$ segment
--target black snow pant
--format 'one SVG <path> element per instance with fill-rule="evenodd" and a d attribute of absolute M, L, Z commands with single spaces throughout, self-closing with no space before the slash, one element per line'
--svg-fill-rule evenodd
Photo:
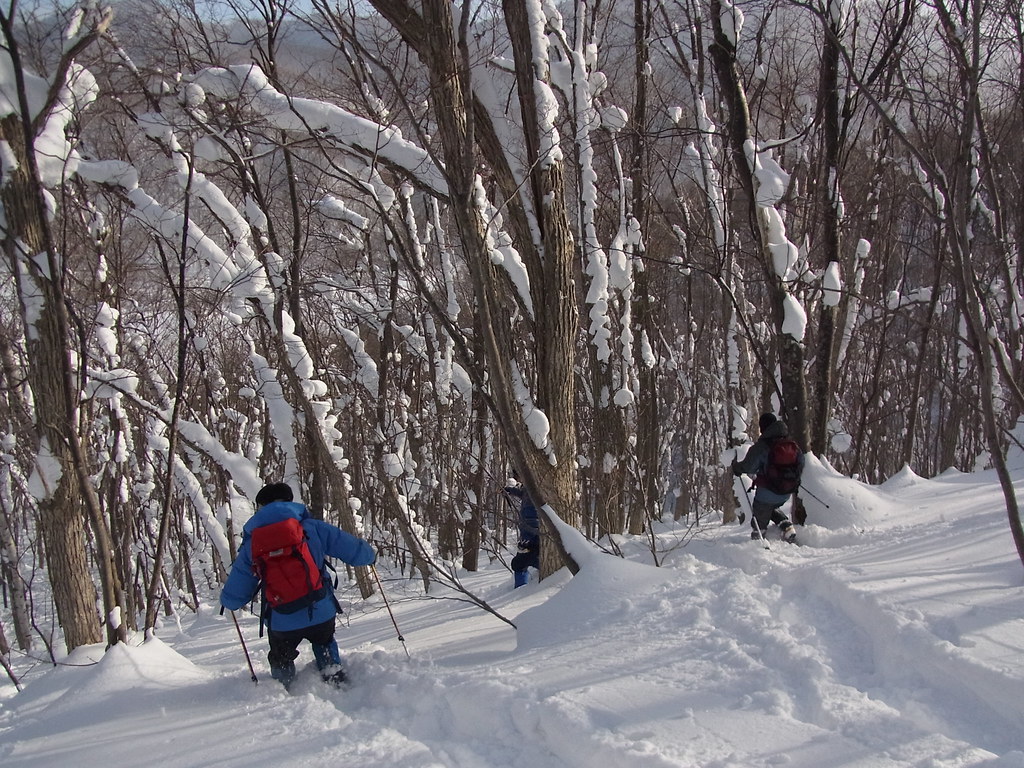
<path fill-rule="evenodd" d="M 337 647 L 334 636 L 335 632 L 335 617 L 325 622 L 300 629 L 279 631 L 272 628 L 268 630 L 269 649 L 268 660 L 274 677 L 278 679 L 281 673 L 285 678 L 294 674 L 294 661 L 299 655 L 298 646 L 303 640 L 307 640 L 312 644 L 318 667 L 322 667 L 332 663 L 339 663 Z M 275 674 L 274 670 L 281 670 L 279 674 Z"/>
<path fill-rule="evenodd" d="M 528 568 L 532 567 L 539 569 L 539 539 L 530 543 L 526 551 L 521 551 L 512 558 L 511 565 L 514 575 L 514 587 L 525 586 L 529 581 Z"/>
<path fill-rule="evenodd" d="M 525 571 L 530 567 L 539 568 L 539 545 L 533 545 L 528 552 L 520 552 L 512 558 L 511 567 L 513 571 Z"/>
<path fill-rule="evenodd" d="M 791 527 L 792 523 L 785 514 L 779 511 L 785 500 L 777 504 L 771 504 L 755 498 L 751 506 L 752 512 L 751 528 L 756 532 L 759 528 L 763 535 L 770 523 L 774 522 L 784 531 Z"/>

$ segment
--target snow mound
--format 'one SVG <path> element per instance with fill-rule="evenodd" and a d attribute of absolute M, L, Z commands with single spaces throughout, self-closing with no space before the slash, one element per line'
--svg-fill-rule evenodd
<path fill-rule="evenodd" d="M 164 693 L 169 689 L 186 688 L 208 680 L 212 677 L 157 638 L 151 638 L 139 646 L 134 646 L 118 643 L 98 657 L 99 645 L 79 650 L 17 696 L 17 709 L 24 714 L 54 714 L 64 711 L 70 706 L 80 706 L 83 701 L 98 702 L 120 697 L 127 691 Z"/>
<path fill-rule="evenodd" d="M 905 464 L 902 469 L 878 487 L 891 491 L 906 489 L 927 481 L 915 473 L 909 466 Z"/>
<path fill-rule="evenodd" d="M 528 609 L 517 617 L 517 650 L 522 650 L 576 642 L 612 624 L 628 624 L 636 621 L 637 613 L 644 613 L 647 597 L 655 587 L 673 578 L 674 574 L 669 570 L 625 560 L 609 555 L 601 555 L 590 560 L 577 575 L 568 581 L 543 604 Z"/>
<path fill-rule="evenodd" d="M 898 522 L 898 507 L 893 496 L 884 488 L 867 484 L 840 474 L 811 454 L 807 454 L 807 461 L 802 477 L 800 494 L 808 513 L 808 520 L 817 525 L 834 530 L 849 528 L 868 528 L 889 525 Z"/>
<path fill-rule="evenodd" d="M 158 638 L 154 637 L 147 640 L 139 647 L 120 643 L 111 647 L 100 661 L 91 677 L 85 683 L 90 693 L 117 692 L 133 688 L 150 688 L 161 689 L 186 686 L 207 680 L 210 676 L 183 656 L 175 651 Z"/>

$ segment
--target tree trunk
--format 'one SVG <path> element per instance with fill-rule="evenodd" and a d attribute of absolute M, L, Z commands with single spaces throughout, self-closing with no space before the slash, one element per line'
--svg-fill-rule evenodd
<path fill-rule="evenodd" d="M 25 329 L 29 384 L 33 393 L 37 433 L 40 441 L 35 475 L 42 487 L 40 514 L 57 609 L 69 650 L 98 640 L 95 619 L 95 590 L 86 560 L 83 512 L 88 515 L 95 537 L 96 559 L 103 595 L 104 620 L 109 644 L 125 640 L 124 602 L 108 526 L 100 508 L 77 429 L 78 391 L 74 380 L 64 282 L 65 264 L 62 255 L 57 253 L 50 226 L 43 182 L 37 164 L 35 140 L 56 107 L 57 87 L 50 90 L 50 100 L 32 115 L 18 41 L 12 18 L 0 12 L 0 22 L 14 77 L 16 111 L 0 120 L 0 138 L 8 144 L 15 167 L 2 169 L 6 182 L 0 191 L 3 214 L 2 244 L 15 276 Z M 51 84 L 63 87 L 77 55 L 88 47 L 110 22 L 110 17 L 89 13 L 74 40 L 69 39 L 54 70 Z"/>
<path fill-rule="evenodd" d="M 517 57 L 516 70 L 531 172 L 529 190 L 522 195 L 533 201 L 544 247 L 543 261 L 530 240 L 515 243 L 530 271 L 530 288 L 536 313 L 533 338 L 535 369 L 539 372 L 535 402 L 547 415 L 555 465 L 534 444 L 511 384 L 511 363 L 523 349 L 509 322 L 516 299 L 503 291 L 487 242 L 487 225 L 474 198 L 477 170 L 474 157 L 476 130 L 465 45 L 457 44 L 451 3 L 435 0 L 422 2 L 422 17 L 404 1 L 372 0 L 375 6 L 415 49 L 427 66 L 447 180 L 451 211 L 465 251 L 479 319 L 483 356 L 476 364 L 478 386 L 485 380 L 479 372 L 485 369 L 488 401 L 503 431 L 525 485 L 539 506 L 549 502 L 568 524 L 579 528 L 574 370 L 577 299 L 572 278 L 573 249 L 565 203 L 561 163 L 538 157 L 540 133 L 533 91 L 533 78 L 544 74 L 533 72 L 532 45 L 524 9 L 516 2 L 506 8 L 507 22 Z M 567 562 L 575 568 L 556 535 L 542 538 L 541 567 L 542 578 Z M 516 188 L 510 177 L 498 182 Z"/>
<path fill-rule="evenodd" d="M 985 441 L 1003 493 L 1009 526 L 1019 559 L 1024 565 L 1024 530 L 1013 480 L 1006 463 L 1006 450 L 997 413 L 999 369 L 996 363 L 998 335 L 990 317 L 989 299 L 979 291 L 981 280 L 974 266 L 974 239 L 972 235 L 977 202 L 974 178 L 979 171 L 975 161 L 975 142 L 981 127 L 977 122 L 981 115 L 981 82 L 984 77 L 980 41 L 984 24 L 980 14 L 964 18 L 946 3 L 938 3 L 936 7 L 949 45 L 956 49 L 960 73 L 959 83 L 964 110 L 959 131 L 957 152 L 947 194 L 951 207 L 950 214 L 942 214 L 942 222 L 947 229 L 954 264 L 953 279 L 967 326 L 969 339 L 979 371 L 979 393 L 981 400 Z M 968 22 L 965 35 L 964 20 Z"/>
<path fill-rule="evenodd" d="M 759 256 L 767 279 L 780 373 L 782 414 L 794 439 L 806 450 L 808 445 L 807 389 L 805 375 L 805 353 L 803 343 L 784 329 L 786 289 L 781 277 L 774 271 L 767 207 L 760 205 L 757 198 L 758 182 L 747 157 L 748 145 L 754 138 L 747 99 L 736 57 L 735 42 L 723 31 L 721 19 L 722 3 L 718 0 L 711 0 L 711 13 L 715 34 L 711 52 L 719 82 L 728 108 L 728 138 L 735 170 L 747 195 L 751 212 L 756 221 L 760 248 Z M 798 523 L 804 522 L 805 516 L 799 503 L 794 515 Z"/>
<path fill-rule="evenodd" d="M 573 277 L 574 243 L 567 206 L 563 161 L 544 154 L 541 117 L 538 113 L 537 82 L 548 80 L 549 72 L 536 71 L 538 54 L 533 47 L 531 25 L 526 6 L 518 0 L 504 0 L 503 7 L 515 62 L 516 78 L 530 173 L 529 196 L 539 225 L 543 251 L 538 275 L 531 273 L 531 292 L 534 296 L 537 385 L 537 405 L 547 414 L 556 464 L 552 467 L 544 456 L 535 451 L 528 451 L 527 471 L 537 476 L 539 496 L 531 494 L 538 503 L 550 502 L 565 523 L 578 529 L 582 523 L 576 465 L 577 450 L 575 406 L 575 340 L 578 327 L 578 304 Z M 549 575 L 544 566 L 545 558 L 542 552 L 542 576 Z"/>
<path fill-rule="evenodd" d="M 11 516 L 5 504 L 0 503 L 0 573 L 2 573 L 2 582 L 7 585 L 7 594 L 10 600 L 10 608 L 15 634 L 15 640 L 20 650 L 29 651 L 32 647 L 32 618 L 29 610 L 28 587 L 18 568 L 19 558 L 11 524 Z M 10 498 L 9 493 L 4 492 L 0 498 Z M 3 490 L 9 491 L 9 487 Z"/>
<path fill-rule="evenodd" d="M 466 501 L 468 516 L 464 524 L 462 564 L 463 568 L 471 573 L 477 571 L 484 527 L 483 518 L 484 500 L 489 496 L 486 471 L 487 461 L 487 432 L 482 403 L 478 393 L 474 392 L 471 405 L 472 424 L 474 425 L 471 447 L 473 458 L 471 462 L 472 472 L 466 483 L 467 488 L 472 489 L 475 499 Z"/>
<path fill-rule="evenodd" d="M 819 87 L 819 106 L 822 117 L 823 156 L 817 182 L 819 192 L 818 204 L 822 219 L 822 260 L 826 268 L 838 268 L 841 263 L 841 193 L 840 154 L 842 131 L 840 111 L 838 29 L 835 23 L 826 19 L 823 23 L 829 26 L 823 42 L 821 75 Z M 807 440 L 803 445 L 815 454 L 824 455 L 827 447 L 828 425 L 832 409 L 835 363 L 837 351 L 835 342 L 837 301 L 826 296 L 821 305 L 817 330 L 817 344 L 815 360 L 814 398 Z"/>
<path fill-rule="evenodd" d="M 62 273 L 50 249 L 47 218 L 41 198 L 42 193 L 26 143 L 25 124 L 17 114 L 0 119 L 0 137 L 11 147 L 19 167 L 3 169 L 9 180 L 0 189 L 6 227 L 3 232 L 3 246 L 17 280 L 27 346 L 28 380 L 33 396 L 39 448 L 35 476 L 42 484 L 43 494 L 39 502 L 40 524 L 57 614 L 69 651 L 82 645 L 101 642 L 96 610 L 96 591 L 90 575 L 86 553 L 84 515 L 71 454 L 68 448 L 69 433 L 74 429 L 73 407 L 69 398 L 70 376 L 67 335 L 62 321 L 63 298 L 58 281 Z M 35 254 L 47 256 L 50 270 L 40 270 Z"/>
<path fill-rule="evenodd" d="M 638 495 L 630 500 L 628 534 L 640 535 L 648 522 L 658 516 L 661 500 L 659 491 L 661 428 L 659 409 L 657 364 L 654 359 L 647 359 L 652 340 L 656 337 L 654 302 L 650 288 L 650 276 L 643 262 L 644 247 L 642 238 L 635 255 L 634 284 L 632 291 L 632 307 L 634 343 L 633 359 L 637 372 L 638 386 L 636 412 L 636 458 Z M 638 223 L 642 233 L 647 231 L 649 186 L 648 179 L 647 105 L 647 87 L 650 71 L 648 44 L 650 29 L 650 11 L 647 0 L 634 0 L 635 55 L 634 62 L 634 78 L 636 86 L 632 119 L 633 126 L 630 175 L 632 182 L 632 216 Z"/>

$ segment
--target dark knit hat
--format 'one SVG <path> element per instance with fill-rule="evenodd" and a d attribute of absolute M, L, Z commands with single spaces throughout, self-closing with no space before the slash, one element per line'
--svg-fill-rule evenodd
<path fill-rule="evenodd" d="M 765 413 L 760 416 L 758 424 L 760 432 L 763 432 L 778 421 L 777 417 L 772 413 Z"/>
<path fill-rule="evenodd" d="M 255 500 L 257 507 L 261 507 L 276 501 L 287 501 L 289 502 L 293 500 L 293 492 L 289 485 L 280 481 L 279 483 L 268 484 L 257 493 Z"/>

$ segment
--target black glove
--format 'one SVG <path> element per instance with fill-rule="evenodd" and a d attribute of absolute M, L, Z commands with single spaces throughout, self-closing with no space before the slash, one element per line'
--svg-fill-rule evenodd
<path fill-rule="evenodd" d="M 731 464 L 732 472 L 735 477 L 740 477 L 744 474 L 740 469 L 738 464 L 736 460 L 734 459 Z"/>

